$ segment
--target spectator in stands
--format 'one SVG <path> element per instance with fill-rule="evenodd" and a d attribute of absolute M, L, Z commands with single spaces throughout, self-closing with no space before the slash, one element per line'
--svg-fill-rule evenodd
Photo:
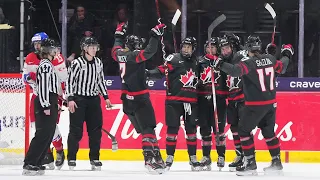
<path fill-rule="evenodd" d="M 67 58 L 69 59 L 66 60 L 71 61 L 79 56 L 81 52 L 80 47 L 80 41 L 83 37 L 87 36 L 88 37 L 93 35 L 93 28 L 95 25 L 95 20 L 93 16 L 86 12 L 86 9 L 82 6 L 80 5 L 76 7 L 76 8 L 73 16 L 70 18 L 68 30 L 69 36 L 71 39 L 71 55 Z"/>

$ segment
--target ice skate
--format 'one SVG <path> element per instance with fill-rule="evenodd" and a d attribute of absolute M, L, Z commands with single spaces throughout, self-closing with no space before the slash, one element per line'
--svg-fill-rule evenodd
<path fill-rule="evenodd" d="M 54 170 L 55 168 L 54 163 L 54 159 L 52 151 L 50 152 L 48 152 L 45 156 L 42 162 L 42 165 L 45 166 L 47 170 Z"/>
<path fill-rule="evenodd" d="M 64 163 L 65 157 L 64 151 L 62 149 L 61 151 L 57 151 L 57 155 L 55 163 L 55 165 L 59 171 L 61 169 Z"/>
<path fill-rule="evenodd" d="M 155 153 L 155 157 L 154 157 L 156 162 L 163 167 L 164 170 L 166 167 L 166 165 L 163 160 L 163 159 L 159 150 L 155 150 L 154 153 Z"/>
<path fill-rule="evenodd" d="M 98 160 L 91 160 L 90 162 L 91 166 L 91 170 L 94 171 L 101 171 L 102 162 Z"/>
<path fill-rule="evenodd" d="M 202 171 L 211 171 L 211 163 L 212 165 L 211 157 L 209 156 L 203 156 L 203 157 L 200 162 L 201 170 Z"/>
<path fill-rule="evenodd" d="M 45 173 L 46 167 L 42 165 L 38 166 L 39 168 L 38 175 L 44 175 Z"/>
<path fill-rule="evenodd" d="M 200 171 L 201 169 L 200 162 L 197 161 L 196 155 L 193 155 L 189 157 L 190 159 L 189 163 L 191 166 L 191 170 L 194 171 Z"/>
<path fill-rule="evenodd" d="M 174 158 L 175 157 L 171 155 L 167 155 L 167 156 L 165 164 L 166 168 L 165 166 L 166 171 L 169 171 L 173 163 Z"/>
<path fill-rule="evenodd" d="M 237 169 L 236 175 L 241 176 L 256 176 L 258 175 L 257 171 L 257 167 L 255 158 L 247 159 L 245 158 L 243 166 L 235 168 Z"/>
<path fill-rule="evenodd" d="M 164 171 L 163 165 L 160 162 L 160 165 L 157 161 L 156 163 L 155 156 L 154 152 L 148 150 L 144 150 L 143 153 L 145 161 L 145 167 L 151 174 L 155 173 L 158 174 L 162 174 Z"/>
<path fill-rule="evenodd" d="M 237 156 L 232 163 L 229 164 L 229 171 L 231 172 L 235 172 L 237 167 L 244 165 L 243 164 L 243 156 Z"/>
<path fill-rule="evenodd" d="M 76 166 L 76 161 L 74 160 L 68 160 L 69 171 L 70 170 L 74 170 L 74 169 Z"/>
<path fill-rule="evenodd" d="M 40 170 L 38 166 L 28 165 L 25 164 L 23 167 L 23 170 L 22 175 L 27 176 L 34 176 L 39 175 L 39 170 Z"/>
<path fill-rule="evenodd" d="M 266 175 L 283 175 L 283 168 L 280 157 L 278 156 L 273 158 L 270 166 L 263 168 L 265 176 Z"/>
<path fill-rule="evenodd" d="M 220 172 L 225 165 L 225 157 L 221 156 L 219 156 L 217 162 L 217 166 L 219 169 Z"/>

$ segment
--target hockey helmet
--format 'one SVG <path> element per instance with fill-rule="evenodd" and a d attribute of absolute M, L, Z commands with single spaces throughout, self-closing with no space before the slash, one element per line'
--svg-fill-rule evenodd
<path fill-rule="evenodd" d="M 56 41 L 52 39 L 48 38 L 46 39 L 41 42 L 41 46 L 40 51 L 42 54 L 50 54 L 52 52 L 56 52 Z"/>
<path fill-rule="evenodd" d="M 247 39 L 247 40 L 245 44 L 247 50 L 251 52 L 258 52 L 256 51 L 260 52 L 262 48 L 262 43 L 259 37 L 259 36 L 250 35 Z"/>
<path fill-rule="evenodd" d="M 208 39 L 204 45 L 204 49 L 205 53 L 207 53 L 206 50 L 206 49 L 210 43 L 213 47 L 214 45 L 217 49 L 218 47 L 219 38 L 217 37 L 212 37 L 209 41 Z"/>
<path fill-rule="evenodd" d="M 144 39 L 139 37 L 135 35 L 128 35 L 125 40 L 125 44 L 127 48 L 128 47 L 131 51 L 137 50 L 141 50 L 143 45 L 145 41 Z"/>
<path fill-rule="evenodd" d="M 185 37 L 187 38 L 183 39 L 180 45 L 180 54 L 185 57 L 189 57 L 187 58 L 191 57 L 195 50 L 196 50 L 197 46 L 197 41 L 195 37 Z M 184 44 L 188 44 L 192 46 L 192 53 L 190 54 L 186 54 L 182 53 L 182 48 Z"/>
<path fill-rule="evenodd" d="M 46 39 L 50 38 L 49 37 L 45 32 L 41 32 L 34 34 L 34 35 L 31 40 L 32 43 L 40 42 L 40 43 Z"/>
<path fill-rule="evenodd" d="M 80 47 L 82 51 L 84 51 L 84 47 L 95 46 L 97 47 L 97 51 L 101 50 L 100 49 L 100 46 L 96 38 L 92 36 L 88 37 L 83 37 L 80 42 Z"/>

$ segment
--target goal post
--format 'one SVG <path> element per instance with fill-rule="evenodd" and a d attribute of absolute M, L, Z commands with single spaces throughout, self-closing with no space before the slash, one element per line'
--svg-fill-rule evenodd
<path fill-rule="evenodd" d="M 0 74 L 0 164 L 5 165 L 19 164 L 23 164 L 24 158 L 29 146 L 30 140 L 30 116 L 29 111 L 30 101 L 30 97 L 31 90 L 29 86 L 25 84 L 21 78 L 22 74 Z"/>

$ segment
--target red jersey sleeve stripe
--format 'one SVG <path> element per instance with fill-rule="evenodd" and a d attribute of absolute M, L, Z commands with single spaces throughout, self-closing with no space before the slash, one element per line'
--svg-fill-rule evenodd
<path fill-rule="evenodd" d="M 112 58 L 116 61 L 117 61 L 116 56 L 116 52 L 117 50 L 123 48 L 120 46 L 116 46 L 112 48 Z"/>
<path fill-rule="evenodd" d="M 240 62 L 240 63 L 242 70 L 242 74 L 247 74 L 248 74 L 249 70 L 248 72 L 248 68 L 244 63 Z M 244 73 L 243 72 L 244 70 Z"/>

